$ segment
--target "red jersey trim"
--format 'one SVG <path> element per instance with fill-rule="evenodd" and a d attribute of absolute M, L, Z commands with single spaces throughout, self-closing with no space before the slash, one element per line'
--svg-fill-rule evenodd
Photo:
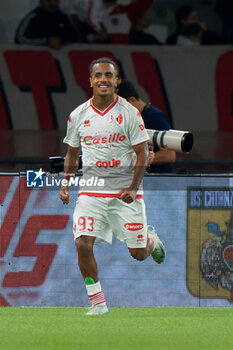
<path fill-rule="evenodd" d="M 80 192 L 78 196 L 84 195 L 96 197 L 103 197 L 116 198 L 120 198 L 120 195 L 119 194 L 103 193 L 87 192 Z M 142 199 L 143 197 L 143 195 L 136 195 L 136 199 Z"/>
<path fill-rule="evenodd" d="M 102 112 L 95 108 L 92 103 L 93 97 L 91 98 L 90 103 L 91 106 L 94 111 L 100 115 L 103 116 L 107 113 L 115 106 L 118 101 L 118 95 L 116 95 L 116 99 L 115 100 L 106 110 Z"/>

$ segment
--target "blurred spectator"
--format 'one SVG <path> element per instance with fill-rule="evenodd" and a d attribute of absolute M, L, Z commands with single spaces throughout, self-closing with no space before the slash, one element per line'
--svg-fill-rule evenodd
<path fill-rule="evenodd" d="M 208 30 L 203 22 L 201 22 L 199 18 L 198 11 L 194 8 L 191 6 L 182 6 L 177 10 L 176 15 L 176 26 L 177 26 L 176 30 L 173 34 L 169 36 L 166 42 L 166 44 L 171 45 L 175 45 L 177 44 L 177 40 L 179 35 L 183 35 L 183 33 L 187 26 L 191 25 L 192 24 L 197 24 L 201 27 L 203 31 L 202 34 L 201 45 L 209 45 L 220 44 L 221 42 L 219 35 L 216 32 Z"/>
<path fill-rule="evenodd" d="M 93 21 L 96 16 L 100 24 L 104 27 L 110 38 L 111 43 L 120 44 L 128 44 L 130 39 L 130 33 L 132 28 L 138 19 L 141 18 L 148 9 L 152 4 L 154 0 L 136 0 L 128 5 L 124 5 L 118 4 L 118 0 L 102 0 L 102 9 L 99 13 L 99 19 L 93 10 Z"/>
<path fill-rule="evenodd" d="M 131 104 L 140 112 L 145 124 L 146 129 L 161 130 L 169 130 L 171 127 L 165 114 L 160 110 L 143 101 L 140 97 L 137 91 L 131 82 L 123 80 L 118 86 L 116 91 L 118 95 L 124 98 Z M 172 163 L 174 163 L 176 159 L 176 155 L 175 151 L 169 150 L 164 148 L 160 148 L 155 144 L 153 148 L 149 144 L 149 163 L 150 165 L 148 171 L 150 173 L 168 173 L 172 172 Z"/>
<path fill-rule="evenodd" d="M 79 41 L 79 35 L 71 23 L 69 19 L 59 8 L 59 0 L 40 0 L 40 5 L 23 18 L 16 32 L 15 38 L 15 42 L 19 44 L 34 45 L 46 45 L 54 49 L 59 49 L 63 44 L 75 42 Z"/>
<path fill-rule="evenodd" d="M 223 43 L 226 44 L 233 44 L 233 0 L 217 0 L 215 11 L 220 17 L 222 21 L 222 31 L 221 38 Z"/>
<path fill-rule="evenodd" d="M 129 44 L 133 44 L 136 45 L 140 44 L 149 45 L 161 45 L 162 43 L 153 35 L 145 31 L 148 30 L 151 25 L 150 24 L 149 18 L 147 14 L 144 14 L 142 17 L 135 21 L 135 23 L 132 28 L 130 32 Z"/>
<path fill-rule="evenodd" d="M 92 42 L 107 42 L 117 44 L 128 44 L 130 39 L 130 30 L 136 25 L 136 21 L 141 18 L 154 1 L 152 0 L 136 0 L 128 5 L 119 4 L 117 0 L 74 0 L 73 14 L 72 17 L 75 24 L 83 34 L 83 41 Z"/>
<path fill-rule="evenodd" d="M 196 46 L 201 45 L 202 40 L 203 30 L 201 26 L 198 24 L 194 23 L 189 25 L 183 30 L 182 34 L 179 34 L 177 38 L 177 45 L 179 45 L 185 47 L 192 47 Z"/>
<path fill-rule="evenodd" d="M 68 0 L 70 1 L 65 0 L 61 0 L 61 8 L 70 18 L 74 26 L 78 31 L 80 33 L 82 42 L 97 43 L 101 43 L 110 42 L 109 36 L 103 26 L 99 24 L 96 17 L 93 23 L 91 16 L 93 17 L 92 13 L 93 11 L 98 14 L 102 8 L 102 0 Z"/>

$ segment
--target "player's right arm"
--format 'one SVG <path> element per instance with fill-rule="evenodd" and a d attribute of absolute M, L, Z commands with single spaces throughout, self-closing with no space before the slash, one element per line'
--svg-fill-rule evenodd
<path fill-rule="evenodd" d="M 81 147 L 72 147 L 68 145 L 67 153 L 65 158 L 64 167 L 64 177 L 67 181 L 68 182 L 72 176 L 75 176 L 79 163 L 79 159 L 80 151 Z M 60 193 L 60 199 L 62 200 L 63 204 L 68 204 L 69 202 L 69 187 L 68 185 L 62 187 Z"/>

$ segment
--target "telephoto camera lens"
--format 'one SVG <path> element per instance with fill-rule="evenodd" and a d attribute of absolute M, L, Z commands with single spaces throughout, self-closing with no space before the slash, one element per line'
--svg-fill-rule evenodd
<path fill-rule="evenodd" d="M 192 132 L 187 131 L 183 131 L 171 129 L 169 130 L 157 130 L 147 129 L 148 134 L 150 138 L 149 142 L 155 146 L 157 145 L 158 147 L 185 153 L 189 153 L 192 150 L 194 141 Z"/>

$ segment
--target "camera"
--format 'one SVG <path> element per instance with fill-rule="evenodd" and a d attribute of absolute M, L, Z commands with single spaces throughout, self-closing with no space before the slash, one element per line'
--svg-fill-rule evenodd
<path fill-rule="evenodd" d="M 64 170 L 64 160 L 65 158 L 61 156 L 52 156 L 54 157 L 49 157 L 50 164 L 51 168 L 51 173 L 56 173 L 63 172 Z"/>
<path fill-rule="evenodd" d="M 153 146 L 157 145 L 160 148 L 164 148 L 180 152 L 189 153 L 192 149 L 194 141 L 193 135 L 191 132 L 187 131 L 183 131 L 171 129 L 167 130 L 157 130 L 147 129 L 148 134 L 150 138 L 149 144 L 150 142 Z"/>

